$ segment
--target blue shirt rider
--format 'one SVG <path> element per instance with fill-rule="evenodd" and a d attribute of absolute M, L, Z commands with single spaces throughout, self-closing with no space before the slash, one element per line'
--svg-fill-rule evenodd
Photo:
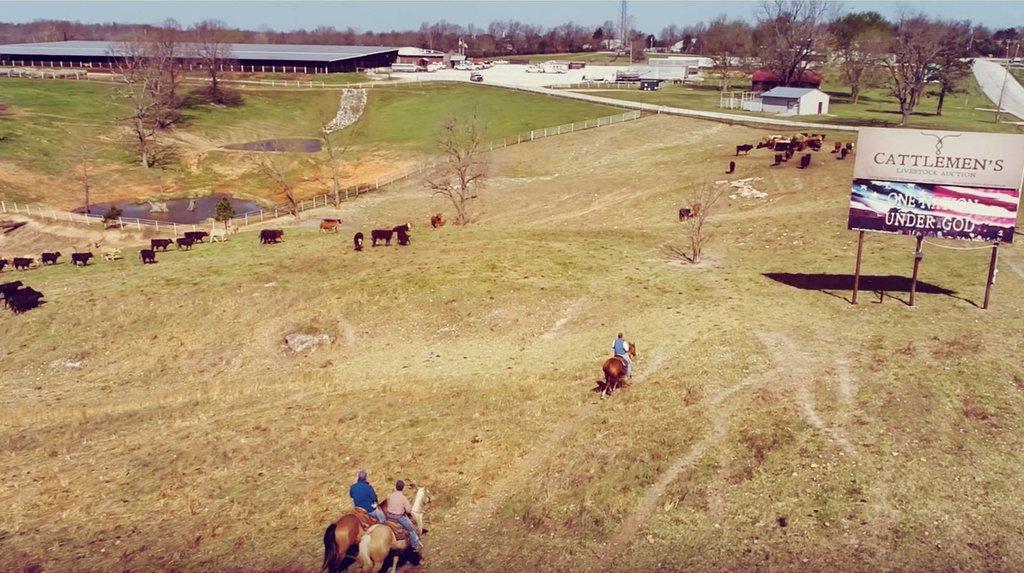
<path fill-rule="evenodd" d="M 378 522 L 383 523 L 387 520 L 384 513 L 378 505 L 378 499 L 374 489 L 367 481 L 367 471 L 361 470 L 358 474 L 356 483 L 352 484 L 349 489 L 349 494 L 355 506 L 364 510 L 375 518 Z"/>
<path fill-rule="evenodd" d="M 628 353 L 629 351 L 629 343 L 624 339 L 624 335 L 620 332 L 617 337 L 613 342 L 612 349 L 615 356 L 620 358 L 625 362 L 627 369 L 627 376 L 632 377 L 632 362 Z"/>

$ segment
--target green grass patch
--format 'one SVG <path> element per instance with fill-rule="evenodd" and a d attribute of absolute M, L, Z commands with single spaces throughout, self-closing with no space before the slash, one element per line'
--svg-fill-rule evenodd
<path fill-rule="evenodd" d="M 1024 127 L 1002 123 L 995 124 L 994 113 L 981 110 L 994 108 L 994 104 L 984 95 L 972 76 L 968 81 L 966 92 L 946 95 L 942 116 L 935 115 L 937 96 L 934 89 L 929 89 L 927 95 L 909 119 L 909 127 L 932 129 L 1024 133 Z M 847 86 L 826 83 L 822 89 L 831 96 L 828 116 L 786 116 L 782 119 L 803 120 L 829 124 L 840 124 L 882 127 L 896 127 L 900 119 L 897 101 L 883 88 L 868 88 L 863 90 L 857 104 L 852 103 Z M 738 110 L 725 110 L 720 107 L 720 89 L 711 86 L 663 85 L 659 91 L 642 91 L 634 89 L 585 90 L 589 93 L 611 98 L 706 111 L 724 112 L 761 117 L 772 115 Z"/>
<path fill-rule="evenodd" d="M 453 113 L 474 113 L 485 124 L 487 138 L 497 140 L 541 128 L 612 115 L 622 111 L 614 107 L 508 90 L 489 86 L 477 86 L 454 83 L 425 83 L 418 85 L 407 85 L 370 90 L 366 112 L 354 126 L 338 133 L 339 141 L 382 148 L 398 145 L 428 153 L 435 149 L 442 122 Z"/>

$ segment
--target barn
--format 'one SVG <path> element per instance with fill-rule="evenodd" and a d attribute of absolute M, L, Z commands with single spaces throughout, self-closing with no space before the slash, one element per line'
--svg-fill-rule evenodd
<path fill-rule="evenodd" d="M 279 44 L 231 44 L 230 61 L 225 61 L 221 68 L 228 71 L 304 73 L 321 73 L 350 72 L 364 69 L 390 66 L 398 57 L 398 49 L 380 46 L 350 46 Z M 119 43 L 106 41 L 60 41 L 52 42 L 0 45 L 0 65 L 13 66 L 111 68 L 118 59 Z M 198 67 L 197 58 L 186 55 L 181 57 L 183 65 Z M 187 54 L 193 52 L 187 45 L 183 52 Z"/>
<path fill-rule="evenodd" d="M 397 63 L 413 64 L 420 68 L 425 68 L 431 64 L 443 64 L 445 56 L 444 52 L 433 50 L 414 47 L 403 47 L 398 50 L 397 59 Z"/>
<path fill-rule="evenodd" d="M 790 115 L 815 115 L 828 114 L 829 100 L 829 95 L 817 89 L 808 88 L 777 87 L 761 94 L 761 112 L 776 113 Z"/>

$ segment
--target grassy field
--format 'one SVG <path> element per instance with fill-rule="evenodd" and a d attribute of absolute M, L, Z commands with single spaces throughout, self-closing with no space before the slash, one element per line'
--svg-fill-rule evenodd
<path fill-rule="evenodd" d="M 91 162 L 93 202 L 223 192 L 279 202 L 284 199 L 263 179 L 255 176 L 256 167 L 250 155 L 219 150 L 225 144 L 281 137 L 319 138 L 320 126 L 336 114 L 340 93 L 333 91 L 244 90 L 244 105 L 232 107 L 198 105 L 183 110 L 184 122 L 160 138 L 170 152 L 158 169 L 140 168 L 119 119 L 128 114 L 114 87 L 104 83 L 1 79 L 0 99 L 11 111 L 0 119 L 0 160 L 0 200 L 41 203 L 69 208 L 80 205 L 80 185 L 72 175 L 84 156 Z M 334 136 L 348 148 L 347 184 L 366 183 L 403 169 L 431 155 L 442 118 L 455 111 L 477 111 L 488 124 L 489 135 L 497 139 L 532 129 L 618 113 L 616 108 L 498 89 L 448 84 L 382 87 L 371 90 L 366 111 L 358 124 Z M 326 154 L 302 154 L 293 156 L 293 178 L 300 197 L 321 194 L 328 190 L 323 167 Z"/>
<path fill-rule="evenodd" d="M 993 109 L 994 105 L 980 90 L 975 80 L 971 77 L 967 93 L 947 95 L 942 116 L 936 116 L 934 112 L 938 97 L 930 93 L 910 118 L 909 125 L 913 127 L 935 129 L 1024 133 L 1024 127 L 994 122 L 994 113 L 983 109 Z M 791 116 L 786 119 L 806 120 L 824 123 L 885 127 L 895 127 L 899 121 L 898 105 L 885 89 L 873 88 L 864 90 L 857 105 L 852 104 L 847 86 L 825 84 L 824 89 L 831 97 L 828 116 Z M 584 90 L 595 95 L 620 99 L 709 111 L 724 111 L 719 107 L 720 91 L 714 87 L 701 87 L 666 85 L 657 91 L 648 92 L 632 89 Z M 738 110 L 727 110 L 731 113 L 759 116 L 763 114 Z"/>
<path fill-rule="evenodd" d="M 509 148 L 490 155 L 492 177 L 476 208 L 478 223 L 468 228 L 423 229 L 428 215 L 446 208 L 416 183 L 342 206 L 342 236 L 320 235 L 311 227 L 290 228 L 280 246 L 259 246 L 252 232 L 187 253 L 159 254 L 159 264 L 143 267 L 132 259 L 77 269 L 64 264 L 15 276 L 47 294 L 48 304 L 19 317 L 0 312 L 0 448 L 0 569 L 313 571 L 321 562 L 323 529 L 349 505 L 342 492 L 362 468 L 381 493 L 398 477 L 431 489 L 424 571 L 870 570 L 1021 569 L 1020 523 L 1024 522 L 1024 366 L 1018 349 L 1024 345 L 1024 260 L 1013 246 L 1004 249 L 991 311 L 979 310 L 988 251 L 949 251 L 926 244 L 917 309 L 907 308 L 905 286 L 874 277 L 910 275 L 912 239 L 871 234 L 866 242 L 862 304 L 853 307 L 829 276 L 849 277 L 856 244 L 846 222 L 852 163 L 817 155 L 810 170 L 772 169 L 765 149 L 736 160 L 731 145 L 763 135 L 760 130 L 661 116 Z M 719 180 L 729 159 L 768 198 L 727 200 L 711 221 L 716 235 L 701 266 L 680 265 L 666 250 L 684 240 L 674 213 L 698 185 Z M 635 386 L 603 402 L 590 390 L 617 331 L 636 342 L 640 355 Z M 350 250 L 350 233 L 407 221 L 414 224 L 412 246 Z M 282 348 L 285 333 L 329 333 L 334 342 L 306 356 Z"/>

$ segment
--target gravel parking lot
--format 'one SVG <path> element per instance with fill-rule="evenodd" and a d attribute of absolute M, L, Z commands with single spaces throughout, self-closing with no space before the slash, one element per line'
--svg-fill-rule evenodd
<path fill-rule="evenodd" d="M 471 73 L 480 73 L 483 77 L 483 83 L 492 83 L 504 85 L 531 87 L 540 87 L 584 82 L 584 78 L 602 77 L 608 80 L 614 80 L 616 71 L 626 69 L 627 66 L 588 66 L 583 69 L 575 70 L 570 70 L 563 74 L 545 73 L 526 73 L 527 65 L 519 65 L 507 64 L 473 72 L 450 69 L 446 69 L 434 72 L 402 73 L 393 74 L 393 76 L 408 81 L 469 81 Z"/>

